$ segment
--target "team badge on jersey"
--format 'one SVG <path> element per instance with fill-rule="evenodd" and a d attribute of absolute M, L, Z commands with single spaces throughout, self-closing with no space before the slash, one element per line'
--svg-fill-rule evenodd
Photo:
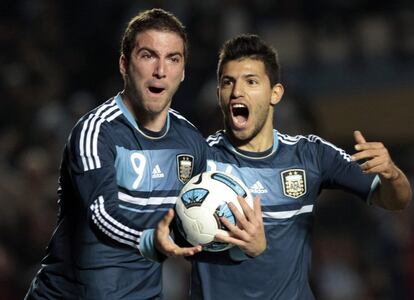
<path fill-rule="evenodd" d="M 281 176 L 283 187 L 283 191 L 285 196 L 297 199 L 306 193 L 306 175 L 305 170 L 301 169 L 290 169 L 285 171 L 281 172 Z"/>
<path fill-rule="evenodd" d="M 186 154 L 177 155 L 178 177 L 179 179 L 184 184 L 192 178 L 193 168 L 193 162 L 194 160 L 193 156 Z"/>

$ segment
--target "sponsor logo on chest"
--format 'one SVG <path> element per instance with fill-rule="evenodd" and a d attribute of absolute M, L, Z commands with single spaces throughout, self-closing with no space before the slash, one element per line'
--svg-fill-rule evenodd
<path fill-rule="evenodd" d="M 268 193 L 268 191 L 258 179 L 253 185 L 249 188 L 252 193 L 261 194 Z"/>

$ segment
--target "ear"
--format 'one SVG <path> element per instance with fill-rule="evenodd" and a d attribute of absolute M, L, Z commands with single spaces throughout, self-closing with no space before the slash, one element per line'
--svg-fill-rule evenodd
<path fill-rule="evenodd" d="M 284 88 L 282 84 L 278 83 L 273 86 L 271 96 L 271 102 L 270 100 L 271 105 L 276 105 L 282 98 L 284 92 Z"/>
<path fill-rule="evenodd" d="M 122 54 L 119 59 L 119 70 L 123 78 L 125 79 L 126 73 L 127 75 L 127 70 L 128 62 L 124 54 Z"/>
<path fill-rule="evenodd" d="M 181 80 L 181 82 L 183 82 L 185 78 L 185 70 L 184 68 Z"/>
<path fill-rule="evenodd" d="M 221 107 L 220 94 L 220 90 L 218 85 L 216 88 L 216 94 L 218 102 L 219 107 Z"/>

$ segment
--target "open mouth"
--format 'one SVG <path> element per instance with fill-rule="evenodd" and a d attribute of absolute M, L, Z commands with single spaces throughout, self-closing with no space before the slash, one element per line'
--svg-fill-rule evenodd
<path fill-rule="evenodd" d="M 231 106 L 231 110 L 233 121 L 233 123 L 237 126 L 242 126 L 246 124 L 249 116 L 249 111 L 247 107 L 243 104 L 234 104 Z"/>
<path fill-rule="evenodd" d="M 148 89 L 151 93 L 156 94 L 160 94 L 166 89 L 158 87 L 151 86 L 149 87 L 148 88 Z"/>

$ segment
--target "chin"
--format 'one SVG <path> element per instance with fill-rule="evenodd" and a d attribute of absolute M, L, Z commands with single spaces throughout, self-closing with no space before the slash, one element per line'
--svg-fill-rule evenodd
<path fill-rule="evenodd" d="M 161 99 L 154 101 L 155 100 L 148 101 L 145 106 L 148 112 L 159 113 L 165 110 L 168 110 L 170 102 L 167 101 L 163 99 Z"/>
<path fill-rule="evenodd" d="M 246 130 L 231 130 L 231 134 L 235 140 L 236 140 L 240 142 L 246 141 L 250 140 L 251 136 L 252 135 L 248 133 L 250 132 L 246 132 Z"/>

